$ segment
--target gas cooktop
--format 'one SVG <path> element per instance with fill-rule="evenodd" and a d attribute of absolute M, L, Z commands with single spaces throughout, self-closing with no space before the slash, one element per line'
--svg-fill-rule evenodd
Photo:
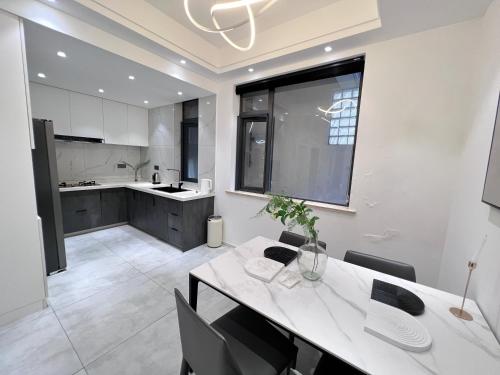
<path fill-rule="evenodd" d="M 99 184 L 94 181 L 88 181 L 82 180 L 84 181 L 79 181 L 65 182 L 67 181 L 60 182 L 58 186 L 61 188 L 81 187 L 92 186 L 97 186 L 101 185 Z"/>

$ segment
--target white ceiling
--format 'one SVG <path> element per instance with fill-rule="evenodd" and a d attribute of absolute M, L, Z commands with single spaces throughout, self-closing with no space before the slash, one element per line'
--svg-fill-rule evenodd
<path fill-rule="evenodd" d="M 151 108 L 205 96 L 212 94 L 198 87 L 126 59 L 76 39 L 25 20 L 26 46 L 29 80 L 86 94 L 97 96 L 129 104 Z M 57 56 L 58 51 L 66 52 L 67 58 L 62 58 Z M 47 75 L 45 79 L 36 76 L 40 71 Z M 103 95 L 98 92 L 99 88 L 105 89 Z M 128 80 L 129 75 L 135 76 L 135 80 Z M 182 96 L 178 96 L 178 91 L 183 92 Z M 144 100 L 149 100 L 148 105 L 144 104 Z"/>
<path fill-rule="evenodd" d="M 256 18 L 256 28 L 257 32 L 261 32 L 301 16 L 310 12 L 327 6 L 340 0 L 279 0 L 262 14 Z M 162 12 L 197 34 L 210 43 L 217 47 L 225 47 L 226 43 L 222 37 L 216 34 L 204 32 L 193 25 L 186 15 L 184 8 L 184 2 L 181 0 L 145 0 Z M 213 27 L 209 10 L 213 4 L 227 2 L 235 0 L 189 0 L 190 11 L 194 18 L 200 23 L 208 27 Z M 221 12 L 217 19 L 222 27 L 229 26 L 248 19 L 245 8 L 238 8 L 240 9 Z M 248 25 L 246 25 L 227 33 L 229 37 L 235 40 L 246 40 L 248 33 Z M 254 15 L 264 4 L 253 4 Z"/>

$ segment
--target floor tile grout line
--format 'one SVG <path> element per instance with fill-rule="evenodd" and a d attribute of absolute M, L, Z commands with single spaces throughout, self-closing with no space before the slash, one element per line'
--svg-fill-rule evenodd
<path fill-rule="evenodd" d="M 110 353 L 117 348 L 128 341 L 136 336 L 143 331 L 159 321 L 164 318 L 171 313 L 175 311 L 176 311 L 176 307 L 174 305 L 172 308 L 167 311 L 169 312 L 167 312 L 149 324 L 148 324 L 141 329 L 131 335 L 125 339 L 121 341 L 101 354 L 85 365 L 84 366 L 82 362 L 82 365 L 86 371 L 90 365 L 98 360 L 102 357 Z"/>
<path fill-rule="evenodd" d="M 126 280 L 122 281 L 118 283 L 102 289 L 83 298 L 66 305 L 63 305 L 63 307 L 59 307 L 55 308 L 55 307 L 49 304 L 53 309 L 54 311 L 58 310 L 60 312 L 65 309 L 76 304 L 86 300 L 99 294 L 105 292 L 115 289 L 122 286 L 126 283 L 139 277 L 145 275 L 139 274 L 137 274 Z"/>
<path fill-rule="evenodd" d="M 82 367 L 82 368 L 75 372 L 74 374 L 75 374 L 82 370 L 84 367 L 83 361 L 81 359 L 79 354 L 70 338 L 68 333 L 61 322 L 57 313 L 52 307 L 52 306 L 49 307 L 52 309 L 53 313 L 57 320 L 60 326 L 69 342 L 79 361 Z"/>
<path fill-rule="evenodd" d="M 169 263 L 171 261 L 175 259 L 171 259 L 166 262 L 159 265 L 146 272 L 143 271 L 138 268 L 132 263 L 128 260 L 115 251 L 106 243 L 96 239 L 100 244 L 104 246 L 109 250 L 115 255 L 117 256 L 132 267 L 147 277 L 150 278 L 147 274 L 157 268 Z"/>

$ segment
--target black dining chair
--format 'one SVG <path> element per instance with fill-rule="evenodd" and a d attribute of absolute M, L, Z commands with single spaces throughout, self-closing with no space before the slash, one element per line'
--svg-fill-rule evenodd
<path fill-rule="evenodd" d="M 414 267 L 408 264 L 359 252 L 348 250 L 345 255 L 344 260 L 346 262 L 377 271 L 407 280 L 414 282 L 416 282 L 416 276 Z M 352 374 L 361 374 L 363 373 L 336 358 L 330 355 L 323 354 L 315 370 L 314 375 Z"/>
<path fill-rule="evenodd" d="M 306 237 L 289 231 L 283 231 L 280 236 L 279 241 L 286 244 L 293 246 L 298 247 L 304 244 L 306 240 Z M 326 243 L 322 241 L 318 241 L 319 245 L 326 249 Z"/>
<path fill-rule="evenodd" d="M 414 267 L 409 264 L 380 257 L 359 252 L 350 250 L 348 250 L 344 257 L 344 261 L 353 264 L 397 277 L 414 282 L 416 282 L 416 275 Z"/>
<path fill-rule="evenodd" d="M 262 317 L 248 308 L 241 306 L 235 308 L 210 324 L 198 315 L 187 302 L 179 290 L 175 289 L 175 294 L 183 357 L 180 375 L 188 375 L 191 368 L 197 375 L 278 375 L 290 367 L 296 359 L 298 348 Z"/>

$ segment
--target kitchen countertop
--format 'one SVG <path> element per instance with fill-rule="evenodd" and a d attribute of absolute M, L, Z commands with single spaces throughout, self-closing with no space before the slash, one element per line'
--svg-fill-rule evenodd
<path fill-rule="evenodd" d="M 216 196 L 213 192 L 207 194 L 203 194 L 195 189 L 197 188 L 190 186 L 182 187 L 189 190 L 187 192 L 173 193 L 168 193 L 152 189 L 154 188 L 171 186 L 165 183 L 159 184 L 153 184 L 150 182 L 111 182 L 107 183 L 100 183 L 99 185 L 89 186 L 84 186 L 59 188 L 60 193 L 67 192 L 89 190 L 98 190 L 116 188 L 127 188 L 148 193 L 151 194 L 180 201 L 188 201 Z"/>

